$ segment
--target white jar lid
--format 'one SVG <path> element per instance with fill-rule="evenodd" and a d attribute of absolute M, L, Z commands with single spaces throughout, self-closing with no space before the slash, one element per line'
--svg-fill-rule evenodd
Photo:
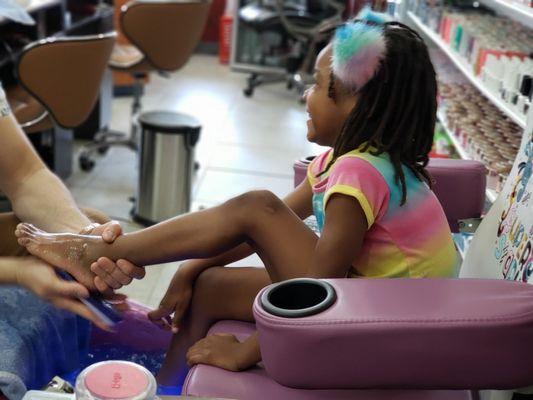
<path fill-rule="evenodd" d="M 94 364 L 85 369 L 78 377 L 76 381 L 76 400 L 151 400 L 155 398 L 156 386 L 155 378 L 148 370 L 141 366 L 131 362 L 123 361 L 106 361 Z"/>

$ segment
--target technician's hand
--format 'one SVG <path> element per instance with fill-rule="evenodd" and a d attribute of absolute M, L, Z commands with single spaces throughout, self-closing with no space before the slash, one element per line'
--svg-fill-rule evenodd
<path fill-rule="evenodd" d="M 144 268 L 138 267 L 126 260 L 118 260 L 116 263 L 108 258 L 102 257 L 91 265 L 91 271 L 96 274 L 94 281 L 96 288 L 101 292 L 107 294 L 111 294 L 114 289 L 118 289 L 123 286 L 131 283 L 133 278 L 142 279 L 145 274 Z M 121 225 L 116 221 L 111 221 L 102 225 L 94 223 L 83 229 L 80 233 L 84 234 L 101 235 L 102 239 L 108 243 L 113 243 L 115 239 L 123 233 Z"/>
<path fill-rule="evenodd" d="M 113 243 L 115 239 L 123 233 L 122 228 L 119 222 L 113 220 L 103 224 L 93 223 L 82 229 L 79 233 L 89 235 L 100 235 L 105 242 L 109 243 Z"/>
<path fill-rule="evenodd" d="M 43 261 L 33 257 L 25 257 L 17 261 L 16 275 L 18 284 L 26 288 L 44 300 L 49 302 L 56 307 L 72 312 L 89 320 L 102 329 L 109 330 L 109 327 L 82 303 L 77 298 L 86 298 L 90 295 L 88 289 L 80 283 L 73 281 L 65 281 L 57 276 L 53 267 Z"/>
<path fill-rule="evenodd" d="M 113 290 L 129 284 L 134 279 L 142 279 L 145 275 L 145 271 L 143 267 L 139 267 L 126 260 L 122 259 L 117 260 L 116 263 L 105 257 L 101 257 L 91 265 L 91 271 L 96 274 L 94 281 L 96 288 L 103 293 L 108 293 Z"/>
<path fill-rule="evenodd" d="M 177 333 L 183 318 L 190 305 L 193 292 L 193 285 L 197 275 L 194 271 L 194 265 L 195 261 L 190 261 L 182 263 L 174 275 L 168 288 L 158 308 L 148 313 L 148 317 L 153 323 L 166 330 L 170 330 L 174 333 Z M 174 314 L 171 321 L 170 316 Z"/>

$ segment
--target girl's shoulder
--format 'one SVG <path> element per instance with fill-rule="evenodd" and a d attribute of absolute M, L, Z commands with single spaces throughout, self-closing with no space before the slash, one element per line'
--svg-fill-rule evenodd
<path fill-rule="evenodd" d="M 391 174 L 394 174 L 394 169 L 389 157 L 388 153 L 374 154 L 371 148 L 363 152 L 359 149 L 356 149 L 344 154 L 337 159 L 332 168 L 337 167 L 337 168 L 349 166 L 351 164 L 358 165 L 358 160 L 362 160 L 374 167 L 386 180 Z"/>
<path fill-rule="evenodd" d="M 342 170 L 345 172 L 357 173 L 361 165 L 361 161 L 365 161 L 365 164 L 375 168 L 379 173 L 385 177 L 389 177 L 394 170 L 387 154 L 383 153 L 379 155 L 374 155 L 369 151 L 362 152 L 358 148 L 342 155 L 326 170 L 333 156 L 333 149 L 330 149 L 315 157 L 308 167 L 307 172 L 307 177 L 311 185 L 313 186 L 320 182 L 325 181 L 335 171 Z"/>

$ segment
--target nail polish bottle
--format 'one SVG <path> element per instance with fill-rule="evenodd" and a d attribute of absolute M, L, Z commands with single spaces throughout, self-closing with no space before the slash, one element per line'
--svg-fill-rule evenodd
<path fill-rule="evenodd" d="M 533 79 L 532 75 L 524 75 L 521 82 L 519 99 L 517 103 L 518 110 L 526 116 L 531 105 L 533 94 Z"/>

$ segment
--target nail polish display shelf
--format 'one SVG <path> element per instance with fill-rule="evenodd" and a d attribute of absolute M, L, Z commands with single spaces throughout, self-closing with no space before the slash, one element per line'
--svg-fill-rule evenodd
<path fill-rule="evenodd" d="M 438 110 L 437 114 L 437 118 L 438 118 L 446 133 L 452 142 L 459 156 L 463 159 L 467 160 L 471 160 L 472 158 L 469 153 L 465 150 L 457 138 L 449 128 L 447 124 L 446 118 L 444 113 L 442 110 Z M 494 190 L 487 188 L 486 192 L 486 196 L 488 200 L 492 203 L 497 199 L 498 193 Z"/>
<path fill-rule="evenodd" d="M 443 39 L 435 32 L 427 26 L 412 12 L 408 11 L 407 13 L 408 17 L 417 28 L 421 31 L 444 52 L 447 56 L 470 82 L 487 98 L 504 113 L 521 127 L 525 129 L 526 123 L 526 118 L 513 110 L 510 106 L 489 90 L 479 78 L 475 76 L 471 66 L 469 65 L 445 43 Z"/>
<path fill-rule="evenodd" d="M 533 8 L 525 5 L 518 4 L 515 2 L 508 0 L 480 0 L 480 4 L 481 3 L 492 9 L 496 10 L 500 14 L 505 16 L 513 20 L 521 23 L 529 28 L 533 29 Z"/>

